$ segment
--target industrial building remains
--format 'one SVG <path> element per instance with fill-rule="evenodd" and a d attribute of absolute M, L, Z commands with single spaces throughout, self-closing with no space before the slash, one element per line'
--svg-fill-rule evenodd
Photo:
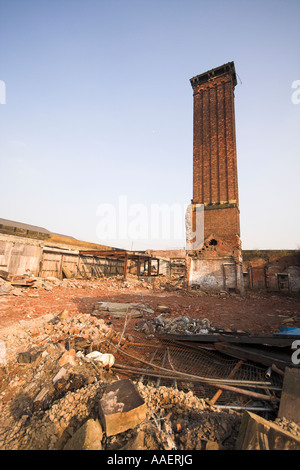
<path fill-rule="evenodd" d="M 191 450 L 300 450 L 300 327 L 299 304 L 300 280 L 300 258 L 298 250 L 241 250 L 234 103 L 234 90 L 237 83 L 234 63 L 230 62 L 191 79 L 194 104 L 193 197 L 186 214 L 187 246 L 181 250 L 158 250 L 132 251 L 110 246 L 86 242 L 39 227 L 0 218 L 0 450 L 109 450 L 115 463 L 126 463 L 121 450 L 173 451 L 167 457 L 181 457 L 173 452 Z"/>
<path fill-rule="evenodd" d="M 232 290 L 241 292 L 243 287 L 242 278 L 242 263 L 240 233 L 237 166 L 234 99 L 234 89 L 237 83 L 235 68 L 232 62 L 197 76 L 191 79 L 194 99 L 194 131 L 193 154 L 193 187 L 192 214 L 198 205 L 204 205 L 204 242 L 201 249 L 193 253 L 188 253 L 188 283 L 201 285 L 205 288 L 217 290 Z"/>
<path fill-rule="evenodd" d="M 242 251 L 240 233 L 237 158 L 235 124 L 234 93 L 237 82 L 234 62 L 230 62 L 194 77 L 190 80 L 193 91 L 193 197 L 189 207 L 187 222 L 187 249 L 177 250 L 154 251 L 150 249 L 145 252 L 133 252 L 107 246 L 82 242 L 73 238 L 51 233 L 49 230 L 3 219 L 0 219 L 0 269 L 8 275 L 23 275 L 28 268 L 37 277 L 55 276 L 59 278 L 76 276 L 99 277 L 114 275 L 122 275 L 126 278 L 127 272 L 145 276 L 172 274 L 184 276 L 187 285 L 209 291 L 218 292 L 222 291 L 243 293 L 245 289 L 263 289 L 269 291 L 300 292 L 300 256 L 298 250 L 252 250 Z M 198 212 L 200 224 L 196 221 Z"/>

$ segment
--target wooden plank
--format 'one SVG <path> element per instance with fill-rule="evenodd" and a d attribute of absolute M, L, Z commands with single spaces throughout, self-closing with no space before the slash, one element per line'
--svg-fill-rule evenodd
<path fill-rule="evenodd" d="M 300 369 L 296 369 L 286 368 L 284 378 L 280 404 L 278 415 L 278 417 L 285 418 L 289 420 L 293 421 L 300 425 Z"/>
<path fill-rule="evenodd" d="M 124 266 L 124 280 L 126 280 L 127 276 L 128 259 L 128 257 L 127 252 L 125 255 Z"/>
<path fill-rule="evenodd" d="M 232 379 L 237 371 L 242 365 L 245 362 L 242 360 L 240 360 L 233 369 L 228 376 L 228 379 Z M 222 388 L 221 390 L 220 388 L 215 394 L 213 398 L 208 402 L 213 407 L 220 396 L 223 392 Z"/>
<path fill-rule="evenodd" d="M 217 342 L 228 343 L 254 344 L 261 345 L 268 345 L 285 346 L 290 347 L 293 341 L 300 340 L 300 335 L 256 335 L 258 336 L 251 335 L 234 333 L 230 334 L 216 333 L 209 333 L 207 334 L 182 334 L 184 335 L 176 334 L 167 334 L 159 335 L 164 339 L 169 339 L 171 340 L 200 343 L 213 343 Z"/>
<path fill-rule="evenodd" d="M 72 274 L 70 270 L 64 265 L 62 265 L 62 273 L 67 277 L 65 278 L 70 279 L 72 276 Z"/>
<path fill-rule="evenodd" d="M 281 369 L 283 369 L 287 366 L 292 366 L 291 357 L 286 356 L 282 354 L 276 353 L 274 351 L 270 351 L 243 346 L 223 343 L 215 343 L 215 349 L 225 354 L 239 359 L 248 360 L 270 367 L 274 364 Z"/>

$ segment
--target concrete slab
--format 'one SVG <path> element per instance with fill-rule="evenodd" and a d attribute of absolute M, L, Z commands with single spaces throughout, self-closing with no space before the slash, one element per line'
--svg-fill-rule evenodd
<path fill-rule="evenodd" d="M 102 426 L 98 420 L 89 419 L 84 425 L 79 428 L 65 446 L 63 450 L 102 450 L 102 445 L 101 441 L 103 436 Z"/>
<path fill-rule="evenodd" d="M 279 408 L 278 417 L 283 418 L 283 417 L 300 425 L 300 368 L 286 368 L 285 371 L 283 386 Z"/>
<path fill-rule="evenodd" d="M 236 450 L 300 450 L 300 438 L 294 436 L 290 433 L 284 430 L 271 421 L 268 421 L 253 413 L 246 411 L 243 416 L 238 437 L 236 444 Z"/>
<path fill-rule="evenodd" d="M 145 420 L 147 413 L 147 407 L 144 401 L 136 389 L 133 383 L 128 379 L 123 379 L 108 385 L 102 398 L 99 403 L 99 415 L 104 429 L 107 436 L 115 435 L 130 429 L 132 429 Z"/>

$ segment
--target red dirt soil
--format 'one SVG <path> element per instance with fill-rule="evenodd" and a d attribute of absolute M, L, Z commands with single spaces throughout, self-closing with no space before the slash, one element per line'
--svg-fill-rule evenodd
<path fill-rule="evenodd" d="M 178 289 L 170 290 L 147 288 L 135 284 L 124 289 L 123 281 L 105 279 L 94 281 L 74 281 L 80 288 L 58 286 L 49 291 L 42 288 L 35 289 L 28 287 L 22 289 L 22 296 L 16 296 L 11 293 L 0 297 L 0 329 L 17 323 L 21 320 L 35 319 L 46 314 L 57 314 L 64 310 L 68 310 L 71 314 L 81 313 L 92 314 L 96 302 L 104 301 L 115 302 L 142 302 L 154 309 L 159 305 L 165 305 L 171 307 L 171 313 L 162 315 L 166 317 L 176 317 L 185 316 L 196 319 L 208 318 L 215 327 L 243 330 L 256 334 L 271 334 L 278 331 L 280 327 L 287 326 L 300 327 L 300 297 L 274 293 L 258 292 L 249 292 L 245 296 L 222 294 L 224 295 L 206 295 L 192 290 Z M 125 321 L 112 319 L 112 321 L 117 328 L 122 325 Z M 159 315 L 155 312 L 154 317 Z"/>

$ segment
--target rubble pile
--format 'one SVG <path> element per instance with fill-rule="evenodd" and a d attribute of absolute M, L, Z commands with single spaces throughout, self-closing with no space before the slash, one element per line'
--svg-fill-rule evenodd
<path fill-rule="evenodd" d="M 40 348 L 50 343 L 61 343 L 69 348 L 74 347 L 79 348 L 81 344 L 85 344 L 85 348 L 94 348 L 98 347 L 99 343 L 105 339 L 110 340 L 117 345 L 120 338 L 111 326 L 108 326 L 103 319 L 84 314 L 71 315 L 66 309 L 56 316 L 48 314 L 36 320 L 21 320 L 18 325 L 1 329 L 0 334 L 0 338 L 6 345 L 7 356 L 6 360 L 9 361 L 11 356 L 13 356 L 22 350 Z"/>
<path fill-rule="evenodd" d="M 2 295 L 6 295 L 10 294 L 13 289 L 12 285 L 9 282 L 4 279 L 0 277 L 0 296 Z"/>
<path fill-rule="evenodd" d="M 140 335 L 134 333 L 133 329 L 147 335 L 147 341 L 157 333 L 202 334 L 242 330 L 216 329 L 210 319 L 210 310 L 194 318 L 185 315 L 190 299 L 183 299 L 187 294 L 180 282 L 157 278 L 149 279 L 134 279 L 129 276 L 126 282 L 119 276 L 112 278 L 90 281 L 83 279 L 36 278 L 33 283 L 24 287 L 0 278 L 0 292 L 4 314 L 10 303 L 12 319 L 0 331 L 0 450 L 32 449 L 67 450 L 71 449 L 112 450 L 220 450 L 234 449 L 241 426 L 242 413 L 212 405 L 204 398 L 198 398 L 192 392 L 156 385 L 144 384 L 135 373 L 131 382 L 126 371 L 126 348 Z M 299 440 L 299 425 L 284 418 L 277 418 L 274 424 Z M 176 292 L 168 297 L 164 291 L 182 289 L 179 303 Z M 124 348 L 125 354 L 115 361 L 113 353 Z M 153 294 L 144 290 L 153 288 L 161 291 Z M 21 310 L 13 317 L 16 305 Z M 124 384 L 132 388 L 130 394 Z M 41 298 L 30 300 L 27 296 Z M 116 389 L 120 391 L 120 395 L 115 394 Z M 131 290 L 136 292 L 131 296 Z"/>
<path fill-rule="evenodd" d="M 97 316 L 103 317 L 103 316 L 124 317 L 127 315 L 131 317 L 142 317 L 143 315 L 152 314 L 154 311 L 150 308 L 145 306 L 145 304 L 139 303 L 132 303 L 126 302 L 128 303 L 114 302 L 96 302 L 94 310 L 92 315 Z"/>
<path fill-rule="evenodd" d="M 158 316 L 151 321 L 155 327 L 156 331 L 160 332 L 169 333 L 192 334 L 199 334 L 197 333 L 205 334 L 211 332 L 215 332 L 216 330 L 207 318 L 196 320 L 187 316 L 183 317 L 169 318 L 165 318 L 161 315 Z"/>
<path fill-rule="evenodd" d="M 7 346 L 7 363 L 0 368 L 0 449 L 6 450 L 37 449 L 67 449 L 70 441 L 82 429 L 90 429 L 88 422 L 92 419 L 92 429 L 99 429 L 98 421 L 103 427 L 99 414 L 99 403 L 108 384 L 119 382 L 120 377 L 115 374 L 113 368 L 106 367 L 97 357 L 109 356 L 109 342 L 120 342 L 120 335 L 100 318 L 87 314 L 70 315 L 66 310 L 55 316 L 47 315 L 38 321 L 22 321 L 17 330 L 1 329 L 1 338 Z M 213 408 L 191 394 L 165 387 L 156 388 L 137 383 L 136 389 L 145 404 L 145 417 L 124 432 L 119 425 L 121 419 L 116 418 L 115 431 L 109 436 L 103 431 L 100 444 L 102 449 L 127 448 L 137 445 L 135 439 L 139 435 L 139 446 L 144 449 L 154 449 L 195 448 L 194 439 L 189 438 L 191 431 L 196 429 L 196 423 L 203 422 L 203 431 L 197 445 L 216 439 L 216 445 L 222 445 L 222 438 L 214 434 L 213 429 L 216 423 L 211 422 L 211 429 L 208 433 L 208 415 L 217 413 L 217 408 Z M 13 343 L 18 335 L 22 339 L 12 348 Z M 222 413 L 221 421 L 227 420 L 227 414 Z M 209 413 L 205 418 L 205 426 L 202 418 L 204 412 Z M 133 416 L 139 415 L 134 411 Z"/>
<path fill-rule="evenodd" d="M 115 449 L 158 450 L 186 450 L 233 449 L 240 425 L 241 415 L 233 411 L 221 411 L 206 404 L 205 400 L 197 398 L 190 392 L 179 391 L 168 387 L 156 387 L 137 383 L 137 388 L 147 405 L 149 412 L 149 419 L 126 435 L 122 434 L 117 441 L 116 436 L 110 438 L 110 445 Z"/>
<path fill-rule="evenodd" d="M 180 415 L 186 413 L 188 413 L 192 410 L 199 412 L 208 409 L 211 411 L 215 411 L 218 409 L 207 404 L 206 401 L 197 397 L 191 392 L 186 392 L 164 386 L 157 387 L 149 385 L 144 385 L 138 382 L 137 387 L 141 395 L 147 404 L 149 409 L 151 409 L 153 413 L 161 412 L 162 409 L 168 410 L 173 408 Z"/>
<path fill-rule="evenodd" d="M 292 434 L 294 436 L 300 437 L 300 425 L 283 417 L 279 418 L 276 418 L 275 423 L 276 425 Z"/>
<path fill-rule="evenodd" d="M 197 334 L 230 333 L 236 332 L 237 333 L 245 333 L 244 331 L 235 329 L 226 329 L 214 327 L 211 321 L 208 318 L 196 319 L 186 316 L 182 316 L 173 318 L 172 316 L 167 317 L 163 315 L 171 312 L 170 308 L 166 306 L 158 306 L 156 309 L 156 313 L 161 312 L 157 317 L 141 321 L 136 323 L 136 330 L 140 330 L 147 334 L 152 334 L 155 332 L 163 334 Z"/>
<path fill-rule="evenodd" d="M 60 279 L 53 276 L 49 276 L 45 278 L 38 277 L 30 278 L 30 282 L 25 276 L 15 281 L 12 279 L 4 279 L 0 277 L 0 295 L 10 295 L 20 296 L 28 294 L 33 296 L 33 291 L 39 292 L 39 290 L 52 291 L 56 288 L 88 289 L 90 290 L 97 289 L 100 285 L 108 291 L 114 292 L 116 290 L 125 290 L 129 288 L 132 290 L 143 288 L 148 289 L 154 288 L 153 287 L 151 278 L 149 282 L 146 278 L 138 278 L 128 275 L 129 279 L 125 281 L 122 275 L 115 275 L 117 276 L 91 279 L 86 279 L 81 277 L 77 278 L 66 278 Z M 160 282 L 155 284 L 158 289 L 161 287 Z M 163 286 L 165 284 L 161 281 Z"/>
<path fill-rule="evenodd" d="M 106 369 L 102 362 L 93 357 L 92 352 L 101 348 L 102 353 L 108 353 L 109 341 L 118 342 L 120 338 L 113 328 L 105 324 L 104 320 L 82 314 L 71 316 L 66 310 L 56 316 L 46 315 L 42 321 L 22 321 L 17 328 L 8 328 L 1 330 L 1 341 L 5 348 L 5 361 L 0 368 L 0 397 L 1 401 L 0 436 L 0 448 L 10 449 L 21 448 L 52 448 L 51 438 L 57 447 L 60 438 L 72 419 L 79 423 L 89 415 L 87 411 L 88 403 L 95 394 L 99 393 L 102 384 L 113 379 L 111 371 Z"/>

